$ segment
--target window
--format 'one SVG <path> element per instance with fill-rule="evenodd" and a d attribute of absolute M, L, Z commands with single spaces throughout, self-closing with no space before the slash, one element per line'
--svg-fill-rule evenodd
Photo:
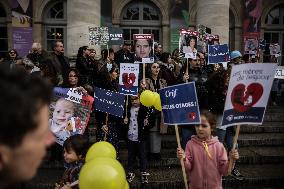
<path fill-rule="evenodd" d="M 67 46 L 66 41 L 67 43 L 66 36 L 67 15 L 66 6 L 66 1 L 57 1 L 47 6 L 47 7 L 44 14 L 44 23 L 45 27 L 44 31 L 45 41 L 45 47 L 47 51 L 52 51 L 52 49 L 54 41 L 59 40 L 63 42 L 66 49 Z"/>
<path fill-rule="evenodd" d="M 284 4 L 279 4 L 281 5 L 278 5 L 272 9 L 270 11 L 266 16 L 265 19 L 266 30 L 264 32 L 264 38 L 266 41 L 266 47 L 264 52 L 263 57 L 264 62 L 270 62 L 270 56 L 269 45 L 273 43 L 278 43 L 280 46 L 281 52 L 282 50 L 281 55 L 278 59 L 280 65 L 284 65 L 284 60 L 283 55 L 284 51 L 283 46 L 284 48 Z"/>
<path fill-rule="evenodd" d="M 162 37 L 161 34 L 161 21 L 160 12 L 157 6 L 153 3 L 148 0 L 140 0 L 142 1 L 137 1 L 130 3 L 124 7 L 121 17 L 121 26 L 123 29 L 123 35 L 125 40 L 130 40 L 133 44 L 133 34 L 137 34 L 141 33 L 146 34 L 154 34 L 154 38 L 155 42 L 160 42 Z"/>
<path fill-rule="evenodd" d="M 6 19 L 7 15 L 5 10 L 3 6 L 2 6 L 0 2 L 0 45 L 1 43 L 0 48 L 0 55 L 1 55 L 0 57 L 4 57 L 8 50 L 8 39 L 7 26 Z"/>

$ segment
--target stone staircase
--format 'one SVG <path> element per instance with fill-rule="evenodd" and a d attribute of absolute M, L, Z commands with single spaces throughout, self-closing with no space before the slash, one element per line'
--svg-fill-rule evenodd
<path fill-rule="evenodd" d="M 277 106 L 268 106 L 263 125 L 259 126 L 241 126 L 240 136 L 238 141 L 239 147 L 240 158 L 237 163 L 237 166 L 240 172 L 244 175 L 245 179 L 241 181 L 237 180 L 232 177 L 223 177 L 223 187 L 226 189 L 236 188 L 259 189 L 276 189 L 284 188 L 283 184 L 284 182 L 284 98 L 280 98 Z M 163 136 L 162 145 L 162 161 L 149 161 L 149 168 L 150 176 L 148 185 L 141 185 L 139 173 L 137 169 L 136 177 L 129 187 L 133 189 L 143 188 L 148 189 L 180 189 L 184 188 L 181 169 L 179 161 L 176 157 L 176 149 L 177 145 L 173 126 L 169 130 L 168 134 Z M 32 189 L 51 189 L 56 180 L 60 178 L 64 170 L 62 162 L 52 163 L 45 161 L 39 169 L 37 176 L 32 181 L 27 184 L 27 188 Z M 127 154 L 126 145 L 123 141 L 121 144 L 121 161 L 124 166 L 127 167 Z"/>

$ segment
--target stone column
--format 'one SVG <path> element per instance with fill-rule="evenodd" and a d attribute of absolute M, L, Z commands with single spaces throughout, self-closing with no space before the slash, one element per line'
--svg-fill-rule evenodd
<path fill-rule="evenodd" d="M 79 47 L 84 45 L 88 45 L 89 43 L 89 36 L 88 27 L 91 27 L 100 26 L 101 10 L 101 0 L 68 0 L 67 3 L 67 45 L 65 48 L 65 54 L 69 57 L 75 56 L 77 53 Z M 98 51 L 99 47 L 97 47 Z"/>
<path fill-rule="evenodd" d="M 201 24 L 206 26 L 212 29 L 212 34 L 218 34 L 220 37 L 220 43 L 228 43 L 229 37 L 229 10 L 230 0 L 209 0 L 211 1 L 205 0 L 198 0 L 197 3 L 197 12 L 196 25 Z"/>
<path fill-rule="evenodd" d="M 235 49 L 230 49 L 233 50 L 238 50 L 243 51 L 243 37 L 242 32 L 243 34 L 243 28 L 240 26 L 236 26 L 235 29 Z"/>
<path fill-rule="evenodd" d="M 170 29 L 169 24 L 164 24 L 166 25 L 162 25 L 162 47 L 164 52 L 170 52 Z"/>

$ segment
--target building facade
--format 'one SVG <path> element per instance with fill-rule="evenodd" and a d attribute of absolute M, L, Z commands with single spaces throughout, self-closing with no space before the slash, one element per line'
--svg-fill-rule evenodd
<path fill-rule="evenodd" d="M 175 47 L 178 28 L 190 28 L 194 29 L 199 23 L 211 28 L 211 33 L 220 35 L 220 42 L 229 44 L 231 50 L 243 50 L 243 38 L 244 0 L 166 0 L 106 0 L 102 1 L 98 0 L 32 0 L 33 12 L 32 24 L 33 32 L 33 40 L 42 43 L 44 48 L 51 52 L 53 41 L 59 39 L 64 41 L 67 55 L 72 56 L 76 55 L 77 51 L 80 46 L 88 44 L 88 27 L 99 26 L 122 27 L 125 40 L 132 40 L 132 34 L 139 33 L 153 33 L 156 41 L 162 44 L 164 51 L 172 51 Z M 279 43 L 283 54 L 284 50 L 284 0 L 262 0 L 261 26 L 260 33 L 261 38 L 265 39 L 267 44 L 272 43 Z M 4 53 L 13 46 L 12 24 L 11 11 L 8 0 L 0 0 L 0 53 Z M 269 61 L 266 57 L 267 52 L 263 53 L 263 61 Z M 280 60 L 281 64 L 284 65 L 284 59 L 281 55 Z"/>

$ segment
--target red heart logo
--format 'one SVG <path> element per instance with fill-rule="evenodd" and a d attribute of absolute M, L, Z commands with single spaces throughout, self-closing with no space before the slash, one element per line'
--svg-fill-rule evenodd
<path fill-rule="evenodd" d="M 196 113 L 194 112 L 189 112 L 188 115 L 189 120 L 194 120 L 196 117 Z"/>
<path fill-rule="evenodd" d="M 125 87 L 128 89 L 132 87 L 133 87 L 134 83 L 136 79 L 136 75 L 133 73 L 123 73 L 122 76 L 122 81 Z"/>
<path fill-rule="evenodd" d="M 244 112 L 251 108 L 252 106 L 258 102 L 261 97 L 263 93 L 263 88 L 261 84 L 257 83 L 252 83 L 246 88 L 247 87 L 243 84 L 239 84 L 236 86 L 234 88 L 231 95 L 231 101 L 233 106 L 236 111 L 240 112 Z"/>

